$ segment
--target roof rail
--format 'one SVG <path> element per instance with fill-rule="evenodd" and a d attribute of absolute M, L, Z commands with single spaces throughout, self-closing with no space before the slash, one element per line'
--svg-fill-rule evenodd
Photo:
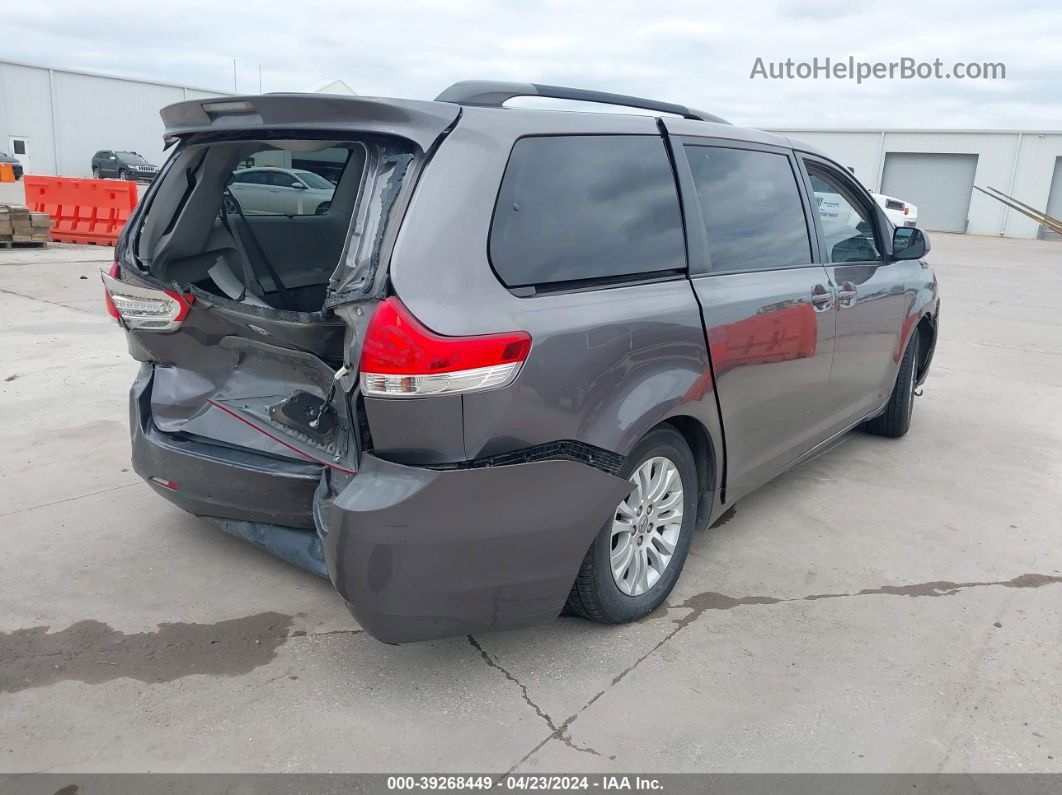
<path fill-rule="evenodd" d="M 730 123 L 714 114 L 698 111 L 681 105 L 619 94 L 567 87 L 528 83 L 471 80 L 457 82 L 446 89 L 436 97 L 436 101 L 453 103 L 461 105 L 488 107 L 502 107 L 507 100 L 522 96 L 536 96 L 556 99 L 582 101 L 628 107 L 678 115 L 688 119 L 726 124 Z"/>

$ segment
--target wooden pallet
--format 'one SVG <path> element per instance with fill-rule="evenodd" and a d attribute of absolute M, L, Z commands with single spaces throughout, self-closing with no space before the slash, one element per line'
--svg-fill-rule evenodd
<path fill-rule="evenodd" d="M 45 212 L 31 212 L 27 208 L 9 204 L 0 204 L 0 244 L 5 248 L 10 248 L 25 243 L 39 247 L 43 244 L 47 244 L 50 237 L 52 226 L 52 221 Z"/>
<path fill-rule="evenodd" d="M 70 244 L 115 247 L 115 243 L 95 240 L 89 240 L 79 237 L 68 238 L 61 235 L 53 235 L 51 238 L 52 242 L 66 243 Z"/>
<path fill-rule="evenodd" d="M 41 240 L 33 241 L 17 241 L 4 239 L 0 239 L 0 249 L 25 248 L 48 248 L 48 241 Z"/>
<path fill-rule="evenodd" d="M 49 240 L 52 223 L 48 214 L 31 212 L 27 208 L 15 205 L 0 204 L 0 248 L 46 247 Z"/>

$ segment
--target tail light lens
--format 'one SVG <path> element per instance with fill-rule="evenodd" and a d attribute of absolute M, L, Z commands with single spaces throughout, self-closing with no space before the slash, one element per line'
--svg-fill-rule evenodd
<path fill-rule="evenodd" d="M 909 215 L 910 211 L 910 209 L 908 206 L 904 206 L 903 211 L 904 216 Z"/>
<path fill-rule="evenodd" d="M 117 320 L 122 319 L 111 297 L 110 291 L 108 290 L 106 281 L 104 281 L 105 291 L 105 304 L 108 315 Z M 115 261 L 106 276 L 114 280 L 118 280 L 120 269 L 117 261 Z"/>
<path fill-rule="evenodd" d="M 128 284 L 119 279 L 119 267 L 116 262 L 108 273 L 101 272 L 105 293 L 105 298 L 108 314 L 119 320 L 130 330 L 157 331 L 163 332 L 176 330 L 186 317 L 194 298 L 191 294 L 182 294 L 168 290 L 160 290 Z"/>
<path fill-rule="evenodd" d="M 382 397 L 411 397 L 435 394 L 467 393 L 506 386 L 514 380 L 531 347 L 531 335 L 522 331 L 477 336 L 451 337 L 436 334 L 420 323 L 396 297 L 390 297 L 379 304 L 367 327 L 361 354 L 360 375 L 363 395 Z"/>

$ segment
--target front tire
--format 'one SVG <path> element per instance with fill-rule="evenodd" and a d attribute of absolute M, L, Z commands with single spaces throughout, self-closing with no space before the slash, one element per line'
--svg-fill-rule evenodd
<path fill-rule="evenodd" d="M 617 506 L 616 512 L 603 526 L 584 558 L 566 605 L 568 612 L 602 623 L 625 623 L 644 616 L 659 606 L 667 597 L 676 583 L 688 553 L 696 518 L 698 478 L 694 459 L 684 438 L 672 427 L 662 427 L 647 434 L 629 455 L 621 474 L 635 484 L 631 494 Z"/>
<path fill-rule="evenodd" d="M 92 175 L 93 179 L 101 179 L 100 169 L 94 167 L 92 170 Z"/>
<path fill-rule="evenodd" d="M 128 174 L 124 169 L 120 169 L 118 173 L 118 178 L 121 180 L 127 180 L 128 178 Z"/>
<path fill-rule="evenodd" d="M 914 395 L 917 376 L 917 363 L 919 359 L 920 337 L 917 329 L 912 335 L 900 364 L 897 380 L 883 414 L 866 422 L 865 427 L 868 432 L 891 438 L 898 438 L 903 436 L 909 431 L 913 410 Z"/>

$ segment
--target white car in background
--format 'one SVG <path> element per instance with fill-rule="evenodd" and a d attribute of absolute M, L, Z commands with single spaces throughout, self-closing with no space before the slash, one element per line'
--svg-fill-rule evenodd
<path fill-rule="evenodd" d="M 886 215 L 896 227 L 915 227 L 917 220 L 917 207 L 912 204 L 890 196 L 876 193 L 871 194 L 884 211 Z"/>
<path fill-rule="evenodd" d="M 228 189 L 246 215 L 320 215 L 328 210 L 335 188 L 333 184 L 318 174 L 307 170 L 272 167 L 252 167 L 236 170 L 230 179 Z M 230 197 L 225 197 L 226 211 L 235 213 L 236 207 Z"/>
<path fill-rule="evenodd" d="M 820 216 L 824 225 L 841 230 L 847 227 L 856 229 L 862 220 L 854 210 L 850 202 L 833 192 L 834 189 L 812 176 L 812 182 Z M 895 227 L 913 227 L 917 225 L 917 205 L 887 195 L 871 192 L 872 196 Z"/>

